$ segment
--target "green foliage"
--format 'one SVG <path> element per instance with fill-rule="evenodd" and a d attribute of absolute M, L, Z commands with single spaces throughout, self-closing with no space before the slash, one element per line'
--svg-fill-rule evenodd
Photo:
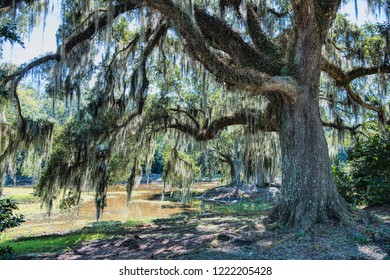
<path fill-rule="evenodd" d="M 119 42 L 126 44 L 131 41 L 133 36 L 134 36 L 134 32 L 131 32 L 130 27 L 129 29 L 129 24 L 125 17 L 120 17 L 114 22 L 113 29 L 113 37 Z"/>
<path fill-rule="evenodd" d="M 167 147 L 163 153 L 163 159 L 164 163 L 163 176 L 165 182 L 169 185 L 174 186 L 180 188 L 189 188 L 193 183 L 195 178 L 199 172 L 199 167 L 197 167 L 194 159 L 189 155 L 183 152 L 171 147 Z"/>
<path fill-rule="evenodd" d="M 3 260 L 10 259 L 10 258 L 12 255 L 14 251 L 11 246 L 6 245 L 8 246 L 0 247 L 0 260 Z"/>
<path fill-rule="evenodd" d="M 308 233 L 304 230 L 301 230 L 299 231 L 295 234 L 296 239 L 297 238 L 302 238 L 306 236 L 307 234 Z"/>
<path fill-rule="evenodd" d="M 18 204 L 25 204 L 38 203 L 40 199 L 32 194 L 19 194 L 17 195 L 8 196 L 8 200 L 9 199 L 16 202 Z"/>
<path fill-rule="evenodd" d="M 390 140 L 376 135 L 367 141 L 360 143 L 349 152 L 348 157 L 348 161 L 344 164 L 339 162 L 333 167 L 333 172 L 338 189 L 348 202 L 359 205 L 378 205 L 390 203 Z"/>
<path fill-rule="evenodd" d="M 118 155 L 113 155 L 110 159 L 108 167 L 109 173 L 109 181 L 114 184 L 127 179 L 128 177 L 128 159 L 125 158 Z"/>
<path fill-rule="evenodd" d="M 156 151 L 155 151 L 151 168 L 151 173 L 153 173 L 162 174 L 164 165 L 162 146 L 161 144 L 159 145 L 157 145 Z"/>
<path fill-rule="evenodd" d="M 2 49 L 1 47 L 5 41 L 8 41 L 13 44 L 14 43 L 18 43 L 22 46 L 24 47 L 24 43 L 22 41 L 20 36 L 17 32 L 17 27 L 15 23 L 14 24 L 11 20 L 7 20 L 1 23 L 0 24 L 0 55 L 1 57 Z"/>
<path fill-rule="evenodd" d="M 65 110 L 64 106 L 61 101 L 57 101 L 56 107 L 57 115 L 58 115 L 56 119 L 49 117 L 52 113 L 52 99 L 44 95 L 40 94 L 37 90 L 30 86 L 21 85 L 18 89 L 18 93 L 23 113 L 24 116 L 35 120 L 42 119 L 42 120 L 47 119 L 51 121 L 61 121 L 61 118 L 65 118 Z"/>
<path fill-rule="evenodd" d="M 350 22 L 344 15 L 338 14 L 334 24 L 334 32 L 328 38 L 335 43 L 338 49 L 342 51 L 343 56 L 350 59 L 353 61 L 358 61 L 368 63 L 372 63 L 378 65 L 382 64 L 386 51 L 386 32 L 388 25 L 384 23 L 368 23 L 362 26 L 359 26 Z"/>
<path fill-rule="evenodd" d="M 355 232 L 353 235 L 354 240 L 358 241 L 357 242 L 362 244 L 367 242 L 367 236 L 364 234 L 360 232 Z"/>
<path fill-rule="evenodd" d="M 14 214 L 13 211 L 18 209 L 18 208 L 15 202 L 14 202 L 9 199 L 3 199 L 5 200 L 0 200 L 0 233 L 4 231 L 9 228 L 17 227 L 18 226 L 23 222 L 25 221 L 23 215 Z"/>
<path fill-rule="evenodd" d="M 13 249 L 14 253 L 19 254 L 44 253 L 49 253 L 60 252 L 73 247 L 78 244 L 84 241 L 94 240 L 98 240 L 103 239 L 108 237 L 103 234 L 75 233 L 74 234 L 67 235 L 61 236 L 49 236 L 13 242 L 9 241 L 3 242 L 6 244 L 11 244 Z"/>

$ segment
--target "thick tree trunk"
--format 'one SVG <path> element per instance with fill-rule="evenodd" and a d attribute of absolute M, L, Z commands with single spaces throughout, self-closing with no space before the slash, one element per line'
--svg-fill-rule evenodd
<path fill-rule="evenodd" d="M 280 129 L 280 139 L 282 154 L 282 174 L 283 182 L 282 195 L 279 206 L 277 206 L 273 215 L 280 223 L 289 227 L 294 227 L 307 228 L 317 223 L 324 223 L 332 219 L 340 221 L 345 224 L 351 224 L 352 220 L 349 213 L 347 204 L 345 202 L 337 192 L 331 172 L 331 168 L 326 141 L 319 114 L 319 104 L 303 93 L 302 98 L 293 104 L 285 105 L 283 109 L 283 118 Z"/>
<path fill-rule="evenodd" d="M 331 166 L 325 137 L 320 116 L 319 105 L 319 87 L 320 89 L 322 34 L 327 26 L 320 22 L 315 14 L 319 7 L 317 2 L 311 1 L 292 1 L 295 14 L 295 25 L 296 29 L 295 42 L 295 71 L 294 75 L 299 84 L 299 94 L 294 102 L 282 100 L 280 111 L 280 138 L 282 157 L 282 174 L 283 186 L 281 200 L 273 215 L 280 223 L 289 227 L 296 227 L 307 228 L 317 223 L 324 223 L 332 219 L 337 220 L 345 224 L 349 224 L 353 221 L 348 210 L 348 206 L 338 193 L 331 172 Z"/>

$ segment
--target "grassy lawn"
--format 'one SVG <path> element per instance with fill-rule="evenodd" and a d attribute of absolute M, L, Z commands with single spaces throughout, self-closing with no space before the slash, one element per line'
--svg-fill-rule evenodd
<path fill-rule="evenodd" d="M 4 197 L 10 199 L 14 201 L 18 204 L 22 204 L 37 203 L 39 202 L 39 198 L 33 195 L 33 189 L 30 187 L 26 188 L 22 187 L 15 187 L 11 188 L 4 188 L 3 193 Z"/>
<path fill-rule="evenodd" d="M 21 238 L 14 240 L 7 240 L 0 242 L 0 247 L 4 248 L 8 246 L 12 247 L 13 251 L 16 255 L 36 254 L 59 253 L 69 250 L 84 241 L 109 239 L 108 238 L 117 235 L 126 235 L 130 228 L 142 225 L 152 223 L 152 221 L 147 219 L 142 220 L 130 220 L 124 223 L 118 222 L 97 222 L 88 227 L 72 232 L 64 234 L 56 234 L 44 236 Z"/>
<path fill-rule="evenodd" d="M 270 210 L 273 206 L 273 205 L 266 203 L 261 203 L 263 202 L 256 203 L 249 201 L 243 201 L 245 202 L 241 202 L 234 204 L 226 206 L 224 205 L 213 207 L 215 208 L 211 211 L 214 212 L 220 215 L 250 215 L 263 214 L 265 210 Z"/>
<path fill-rule="evenodd" d="M 78 233 L 75 233 L 62 236 L 55 236 L 39 237 L 27 240 L 7 241 L 0 243 L 1 247 L 11 246 L 14 252 L 14 253 L 23 255 L 28 254 L 34 254 L 38 253 L 40 254 L 61 252 L 71 248 L 83 241 L 94 240 L 99 240 L 107 238 L 107 235 L 103 234 L 94 234 Z"/>

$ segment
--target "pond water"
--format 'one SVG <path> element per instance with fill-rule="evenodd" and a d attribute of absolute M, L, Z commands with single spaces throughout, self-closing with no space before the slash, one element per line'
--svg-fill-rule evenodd
<path fill-rule="evenodd" d="M 94 193 L 86 193 L 82 195 L 82 202 L 78 207 L 67 210 L 63 210 L 55 209 L 49 217 L 44 209 L 40 207 L 40 203 L 36 202 L 31 203 L 19 204 L 19 212 L 25 216 L 26 222 L 16 228 L 7 230 L 5 234 L 5 239 L 27 236 L 32 236 L 58 233 L 62 233 L 78 229 L 96 222 L 96 212 L 94 204 Z M 126 207 L 126 195 L 125 186 L 120 186 L 110 187 L 108 194 L 107 202 L 108 206 L 105 209 L 101 221 L 119 221 L 124 222 L 130 220 L 138 220 L 164 218 L 187 211 L 194 211 L 194 209 L 183 208 L 180 203 L 165 200 L 161 202 L 162 185 L 153 184 L 148 186 L 142 185 L 133 192 L 130 204 Z M 4 195 L 27 195 L 33 192 L 32 188 L 4 188 Z M 195 186 L 194 190 L 203 190 L 217 186 L 214 184 L 200 183 Z"/>

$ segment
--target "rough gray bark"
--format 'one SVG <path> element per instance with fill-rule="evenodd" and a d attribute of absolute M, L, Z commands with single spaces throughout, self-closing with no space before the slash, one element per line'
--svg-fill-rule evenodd
<path fill-rule="evenodd" d="M 300 0 L 293 3 L 296 16 L 296 38 L 295 61 L 296 67 L 295 76 L 298 82 L 300 90 L 299 95 L 293 103 L 282 100 L 280 104 L 280 122 L 279 127 L 282 156 L 282 174 L 283 182 L 282 197 L 271 218 L 288 227 L 294 227 L 307 228 L 317 223 L 324 223 L 334 219 L 348 225 L 353 222 L 345 202 L 337 192 L 331 172 L 331 168 L 327 145 L 321 121 L 318 101 L 319 97 L 321 55 L 323 27 L 317 18 L 314 11 L 315 1 L 306 1 L 303 5 Z"/>
<path fill-rule="evenodd" d="M 352 220 L 348 211 L 347 205 L 338 193 L 331 172 L 331 167 L 328 154 L 328 150 L 319 114 L 318 102 L 313 102 L 312 97 L 307 97 L 308 92 L 302 92 L 302 98 L 298 100 L 295 104 L 285 104 L 282 111 L 282 119 L 280 127 L 280 139 L 282 154 L 282 174 L 283 180 L 282 197 L 279 204 L 274 211 L 272 218 L 276 220 L 280 223 L 289 227 L 298 227 L 307 228 L 317 223 L 325 223 L 332 219 L 337 220 L 345 224 L 351 224 Z"/>

